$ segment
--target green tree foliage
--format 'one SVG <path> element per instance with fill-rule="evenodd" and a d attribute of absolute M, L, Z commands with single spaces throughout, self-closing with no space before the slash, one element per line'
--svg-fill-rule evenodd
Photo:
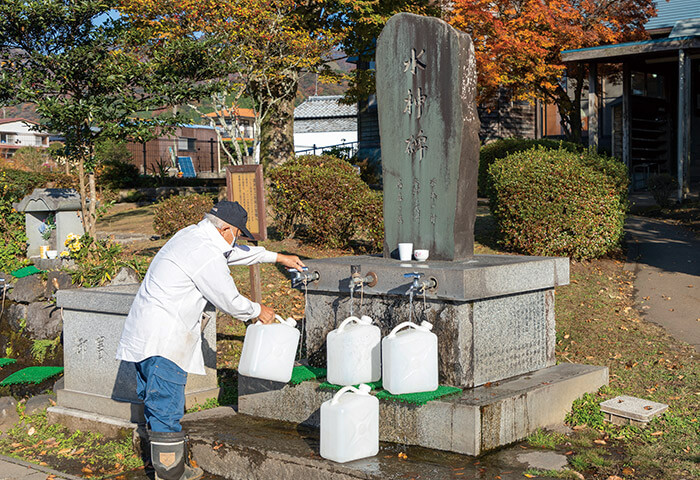
<path fill-rule="evenodd" d="M 121 48 L 132 33 L 120 20 L 110 19 L 112 3 L 101 0 L 4 0 L 0 6 L 0 104 L 32 102 L 41 117 L 40 130 L 64 134 L 65 140 L 65 155 L 77 165 L 83 208 L 83 220 L 87 232 L 93 233 L 96 216 L 95 163 L 94 146 L 102 138 L 135 138 L 141 141 L 152 137 L 165 127 L 178 121 L 172 117 L 158 117 L 138 112 L 150 112 L 208 93 L 208 84 L 197 82 L 207 72 L 209 63 L 206 45 L 196 43 L 183 45 L 175 42 L 147 57 L 139 50 Z"/>

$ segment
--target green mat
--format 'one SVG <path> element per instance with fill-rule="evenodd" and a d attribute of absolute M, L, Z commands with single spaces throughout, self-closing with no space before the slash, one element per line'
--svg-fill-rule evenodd
<path fill-rule="evenodd" d="M 461 388 L 441 385 L 435 391 L 427 392 L 420 392 L 407 394 L 395 395 L 390 394 L 387 390 L 382 390 L 376 393 L 376 397 L 381 400 L 387 400 L 414 404 L 417 405 L 423 405 L 430 401 L 446 396 L 462 392 Z"/>
<path fill-rule="evenodd" d="M 383 389 L 382 381 L 367 383 L 372 389 L 376 391 L 375 396 L 379 399 L 413 404 L 418 405 L 423 405 L 430 401 L 446 396 L 462 392 L 461 388 L 448 386 L 439 386 L 435 391 L 411 393 L 409 394 L 394 395 Z M 344 387 L 340 385 L 331 384 L 327 382 L 323 382 L 318 388 L 325 390 L 333 390 L 337 391 Z"/>
<path fill-rule="evenodd" d="M 26 267 L 21 268 L 10 273 L 16 278 L 20 278 L 43 272 L 44 271 L 39 269 L 35 266 L 31 265 Z"/>
<path fill-rule="evenodd" d="M 296 385 L 306 381 L 323 378 L 326 376 L 327 371 L 325 368 L 306 366 L 297 366 L 293 368 L 292 375 L 291 379 L 289 383 Z"/>
<path fill-rule="evenodd" d="M 28 383 L 37 384 L 63 372 L 64 368 L 55 366 L 36 366 L 32 367 L 27 367 L 12 374 L 0 382 L 0 386 Z"/>
<path fill-rule="evenodd" d="M 342 385 L 332 384 L 328 382 L 324 382 L 319 385 L 319 389 L 326 390 L 332 390 L 337 391 L 344 387 Z M 382 389 L 382 381 L 381 380 L 374 382 L 367 382 L 366 384 L 370 386 L 372 390 L 378 390 Z M 359 388 L 359 384 L 354 386 L 355 388 Z"/>
<path fill-rule="evenodd" d="M 15 359 L 7 358 L 0 358 L 0 368 L 4 367 L 4 366 L 16 363 L 16 361 Z"/>

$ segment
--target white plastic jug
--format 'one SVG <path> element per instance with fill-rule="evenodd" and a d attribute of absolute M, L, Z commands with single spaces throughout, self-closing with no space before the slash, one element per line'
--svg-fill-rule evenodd
<path fill-rule="evenodd" d="M 364 314 L 361 318 L 350 316 L 341 323 L 338 328 L 328 333 L 327 338 L 327 381 L 333 384 L 342 385 L 356 385 L 361 383 L 374 382 L 379 380 L 381 376 L 381 360 L 380 351 L 381 333 L 379 327 L 372 325 L 372 319 Z"/>
<path fill-rule="evenodd" d="M 341 463 L 376 455 L 379 449 L 379 400 L 370 394 L 371 388 L 365 383 L 356 388 L 351 386 L 344 387 L 334 395 L 332 399 L 324 402 L 321 406 L 320 413 L 320 455 L 324 458 Z"/>
<path fill-rule="evenodd" d="M 395 327 L 382 341 L 382 377 L 383 387 L 393 395 L 437 390 L 438 384 L 438 351 L 437 336 L 431 332 L 432 326 L 429 322 L 423 321 L 420 325 L 410 322 L 404 322 Z"/>
<path fill-rule="evenodd" d="M 296 321 L 290 317 L 286 320 L 276 314 L 279 323 L 267 324 L 257 322 L 247 328 L 239 364 L 239 373 L 246 376 L 288 383 L 291 378 L 296 353 L 301 333 L 296 328 Z"/>

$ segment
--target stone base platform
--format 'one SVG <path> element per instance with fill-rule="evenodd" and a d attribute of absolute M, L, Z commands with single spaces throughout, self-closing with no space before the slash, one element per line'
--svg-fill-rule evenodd
<path fill-rule="evenodd" d="M 235 480 L 301 479 L 308 480 L 355 480 L 457 479 L 498 478 L 505 480 L 522 480 L 527 469 L 558 470 L 567 464 L 566 455 L 519 447 L 502 449 L 478 458 L 454 453 L 437 451 L 418 447 L 380 442 L 379 455 L 341 464 L 321 458 L 319 454 L 319 436 L 317 430 L 289 423 L 237 414 L 231 407 L 220 407 L 215 409 L 188 414 L 183 418 L 182 425 L 189 435 L 191 456 L 210 478 L 212 474 Z"/>
<path fill-rule="evenodd" d="M 539 428 L 550 428 L 561 425 L 574 400 L 586 393 L 595 391 L 608 383 L 608 368 L 604 367 L 564 363 L 489 385 L 466 390 L 462 395 L 435 400 L 421 406 L 389 401 L 380 401 L 380 441 L 418 446 L 470 455 L 476 455 L 521 440 Z M 286 421 L 310 427 L 318 427 L 320 422 L 320 405 L 333 396 L 333 392 L 319 390 L 317 381 L 308 381 L 295 386 L 239 376 L 239 412 L 258 417 Z"/>

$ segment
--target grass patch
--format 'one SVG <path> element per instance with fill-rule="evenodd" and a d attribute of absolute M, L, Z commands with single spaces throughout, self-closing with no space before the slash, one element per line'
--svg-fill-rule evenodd
<path fill-rule="evenodd" d="M 533 468 L 525 470 L 524 475 L 527 478 L 536 478 L 540 477 L 579 480 L 580 478 L 577 474 L 570 470 L 566 469 L 560 471 L 554 470 L 548 470 L 532 469 Z"/>
<path fill-rule="evenodd" d="M 101 477 L 116 474 L 143 467 L 142 459 L 133 452 L 131 436 L 118 440 L 108 440 L 99 434 L 77 431 L 72 433 L 61 425 L 48 425 L 45 411 L 28 416 L 24 415 L 24 404 L 20 403 L 17 408 L 21 421 L 0 438 L 0 453 L 12 457 L 35 463 L 85 477 Z"/>
<path fill-rule="evenodd" d="M 555 432 L 549 432 L 539 428 L 537 431 L 527 437 L 526 440 L 532 447 L 548 449 L 556 449 L 558 445 L 566 442 L 567 440 L 565 436 Z"/>

